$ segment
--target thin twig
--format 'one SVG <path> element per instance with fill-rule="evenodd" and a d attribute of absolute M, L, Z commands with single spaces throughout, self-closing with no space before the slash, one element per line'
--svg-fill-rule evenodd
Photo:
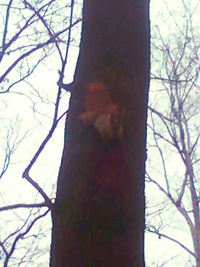
<path fill-rule="evenodd" d="M 179 245 L 180 246 L 190 254 L 194 257 L 196 258 L 196 255 L 189 249 L 179 241 L 169 236 L 159 232 L 159 231 L 155 229 L 153 230 L 152 231 L 149 226 L 149 229 L 147 226 L 146 230 L 151 233 L 158 235 L 159 238 L 163 237 Z"/>

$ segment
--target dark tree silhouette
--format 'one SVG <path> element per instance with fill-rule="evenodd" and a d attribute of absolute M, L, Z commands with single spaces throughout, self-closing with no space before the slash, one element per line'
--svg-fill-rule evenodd
<path fill-rule="evenodd" d="M 140 267 L 144 266 L 144 185 L 147 108 L 149 77 L 149 19 L 148 15 L 149 1 L 113 0 L 85 0 L 83 6 L 83 15 L 82 36 L 79 57 L 74 82 L 70 87 L 71 97 L 66 126 L 64 150 L 58 180 L 56 201 L 52 214 L 53 225 L 50 266 L 55 267 Z"/>

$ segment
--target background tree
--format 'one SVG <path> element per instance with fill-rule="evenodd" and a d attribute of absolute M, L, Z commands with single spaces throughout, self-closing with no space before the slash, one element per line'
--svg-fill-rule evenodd
<path fill-rule="evenodd" d="M 72 41 L 73 35 L 69 34 L 69 30 L 77 25 L 80 20 L 75 17 L 72 22 L 68 13 L 71 7 L 69 2 L 47 1 L 11 1 L 1 1 L 2 22 L 1 56 L 1 104 L 1 137 L 5 136 L 5 156 L 2 160 L 2 171 L 3 177 L 1 181 L 1 228 L 0 244 L 1 248 L 1 260 L 4 266 L 34 266 L 48 266 L 48 261 L 44 254 L 49 254 L 48 245 L 48 239 L 51 225 L 48 215 L 50 199 L 55 197 L 55 180 L 60 160 L 56 164 L 49 156 L 47 160 L 41 154 L 45 148 L 45 153 L 59 157 L 62 142 L 57 141 L 61 138 L 54 135 L 55 146 L 48 142 L 59 123 L 66 113 L 66 104 L 62 108 L 62 101 L 66 103 L 66 93 L 61 92 L 61 88 L 56 85 L 59 78 L 63 74 L 69 49 L 69 41 L 75 45 Z M 23 177 L 33 186 L 29 187 L 25 180 L 20 179 L 24 168 L 25 170 Z M 78 15 L 79 5 L 78 2 L 75 6 L 77 17 Z M 18 123 L 12 122 L 15 114 Z M 55 62 L 51 69 L 50 62 Z M 46 136 L 47 128 L 49 128 L 49 132 Z M 27 140 L 32 140 L 30 145 Z M 27 138 L 23 138 L 25 134 Z"/>
<path fill-rule="evenodd" d="M 149 38 L 148 1 L 109 1 L 84 0 L 83 7 L 82 37 L 80 47 L 80 52 L 74 81 L 71 87 L 71 97 L 66 129 L 65 145 L 59 174 L 55 207 L 52 214 L 53 224 L 51 255 L 51 267 L 67 266 L 128 266 L 144 266 L 143 238 L 144 234 L 144 176 L 147 102 L 148 96 L 149 68 Z"/>
<path fill-rule="evenodd" d="M 171 8 L 170 10 L 166 4 L 169 11 L 168 27 L 173 27 L 173 32 L 167 32 L 162 26 L 155 28 L 152 40 L 152 97 L 150 102 L 149 121 L 149 140 L 148 144 L 150 153 L 147 174 L 147 191 L 148 189 L 148 184 L 154 184 L 161 193 L 156 194 L 160 204 L 156 206 L 156 199 L 150 201 L 147 213 L 147 231 L 157 234 L 161 238 L 166 238 L 179 246 L 188 253 L 194 265 L 190 262 L 190 266 L 200 267 L 200 219 L 199 192 L 200 186 L 198 177 L 199 167 L 199 139 L 200 127 L 198 118 L 200 110 L 199 103 L 199 34 L 195 20 L 195 16 L 198 12 L 199 4 L 194 1 L 192 5 L 187 1 L 181 1 L 179 12 L 179 17 L 176 9 L 176 18 Z M 158 91 L 160 95 L 155 95 Z"/>

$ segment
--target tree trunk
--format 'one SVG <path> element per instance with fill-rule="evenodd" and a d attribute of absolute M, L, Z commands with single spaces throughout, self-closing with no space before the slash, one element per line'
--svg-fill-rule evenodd
<path fill-rule="evenodd" d="M 58 180 L 56 201 L 52 216 L 53 222 L 50 267 L 144 267 L 144 186 L 147 107 L 149 79 L 149 20 L 148 16 L 149 0 L 84 0 L 83 15 L 82 36 L 79 56 L 67 119 L 64 148 Z"/>

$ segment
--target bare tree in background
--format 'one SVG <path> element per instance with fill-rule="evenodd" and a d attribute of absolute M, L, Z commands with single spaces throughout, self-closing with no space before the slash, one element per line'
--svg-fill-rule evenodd
<path fill-rule="evenodd" d="M 199 117 L 200 115 L 200 109 L 199 52 L 200 44 L 199 33 L 194 23 L 194 14 L 199 5 L 189 8 L 185 1 L 182 1 L 184 12 L 184 23 L 182 27 L 179 26 L 178 19 L 169 11 L 170 16 L 174 32 L 167 34 L 158 27 L 155 29 L 152 41 L 152 59 L 153 63 L 152 72 L 152 99 L 149 110 L 149 162 L 147 170 L 147 188 L 149 183 L 154 184 L 161 192 L 160 199 L 160 205 L 153 205 L 153 201 L 149 203 L 149 207 L 147 210 L 147 231 L 157 234 L 161 238 L 166 238 L 179 246 L 194 258 L 196 267 L 200 267 L 200 186 L 199 173 L 200 153 L 199 149 L 200 127 Z M 182 228 L 182 237 L 176 237 L 176 228 Z M 185 233 L 188 233 L 189 238 L 185 238 Z"/>
<path fill-rule="evenodd" d="M 60 84 L 56 85 L 57 81 L 63 79 L 68 58 L 69 44 L 73 41 L 74 35 L 77 31 L 76 25 L 80 22 L 80 15 L 78 11 L 81 6 L 78 2 L 73 6 L 76 12 L 72 22 L 71 7 L 71 1 L 19 1 L 11 0 L 9 1 L 1 1 L 0 5 L 2 24 L 0 55 L 1 68 L 0 81 L 0 91 L 1 103 L 13 105 L 11 110 L 2 106 L 1 119 L 1 138 L 5 138 L 4 152 L 2 160 L 1 181 L 1 208 L 0 261 L 4 267 L 9 266 L 37 266 L 44 261 L 44 266 L 48 265 L 45 255 L 48 251 L 48 238 L 51 224 L 47 215 L 51 207 L 51 198 L 55 197 L 51 185 L 52 181 L 48 179 L 48 183 L 45 182 L 46 187 L 41 186 L 44 182 L 45 175 L 30 175 L 31 168 L 38 165 L 39 156 L 49 141 L 62 118 L 66 115 L 67 108 L 59 108 L 64 94 Z M 30 183 L 33 189 L 30 197 L 26 194 L 26 190 L 20 194 L 21 204 L 15 196 L 10 198 L 4 189 L 7 185 L 7 191 L 16 193 L 13 187 L 15 176 L 20 176 L 24 167 L 23 176 L 24 180 L 19 182 L 24 189 L 25 179 Z M 27 134 L 34 139 L 34 131 L 37 135 L 43 125 L 50 128 L 46 136 L 39 136 L 38 148 L 33 157 L 33 150 L 26 143 Z M 44 80 L 44 74 L 41 75 L 40 70 L 45 71 L 55 59 L 55 54 L 57 59 L 54 68 L 57 76 L 51 96 L 47 91 L 52 90 L 52 85 L 48 80 Z M 26 106 L 28 102 L 31 112 L 30 121 L 25 121 L 25 116 L 18 117 L 18 124 L 9 123 L 15 114 L 27 112 Z M 19 174 L 13 175 L 11 166 L 18 166 Z M 36 81 L 37 75 L 41 81 L 39 85 Z M 48 105 L 47 114 L 42 110 Z M 22 156 L 16 152 L 17 147 L 21 152 Z M 21 128 L 27 129 L 24 134 Z M 33 129 L 36 125 L 37 132 Z M 42 240 L 46 240 L 46 245 Z M 34 142 L 31 146 L 35 147 Z M 5 121 L 5 130 L 3 127 Z M 73 42 L 76 46 L 78 43 Z"/>

